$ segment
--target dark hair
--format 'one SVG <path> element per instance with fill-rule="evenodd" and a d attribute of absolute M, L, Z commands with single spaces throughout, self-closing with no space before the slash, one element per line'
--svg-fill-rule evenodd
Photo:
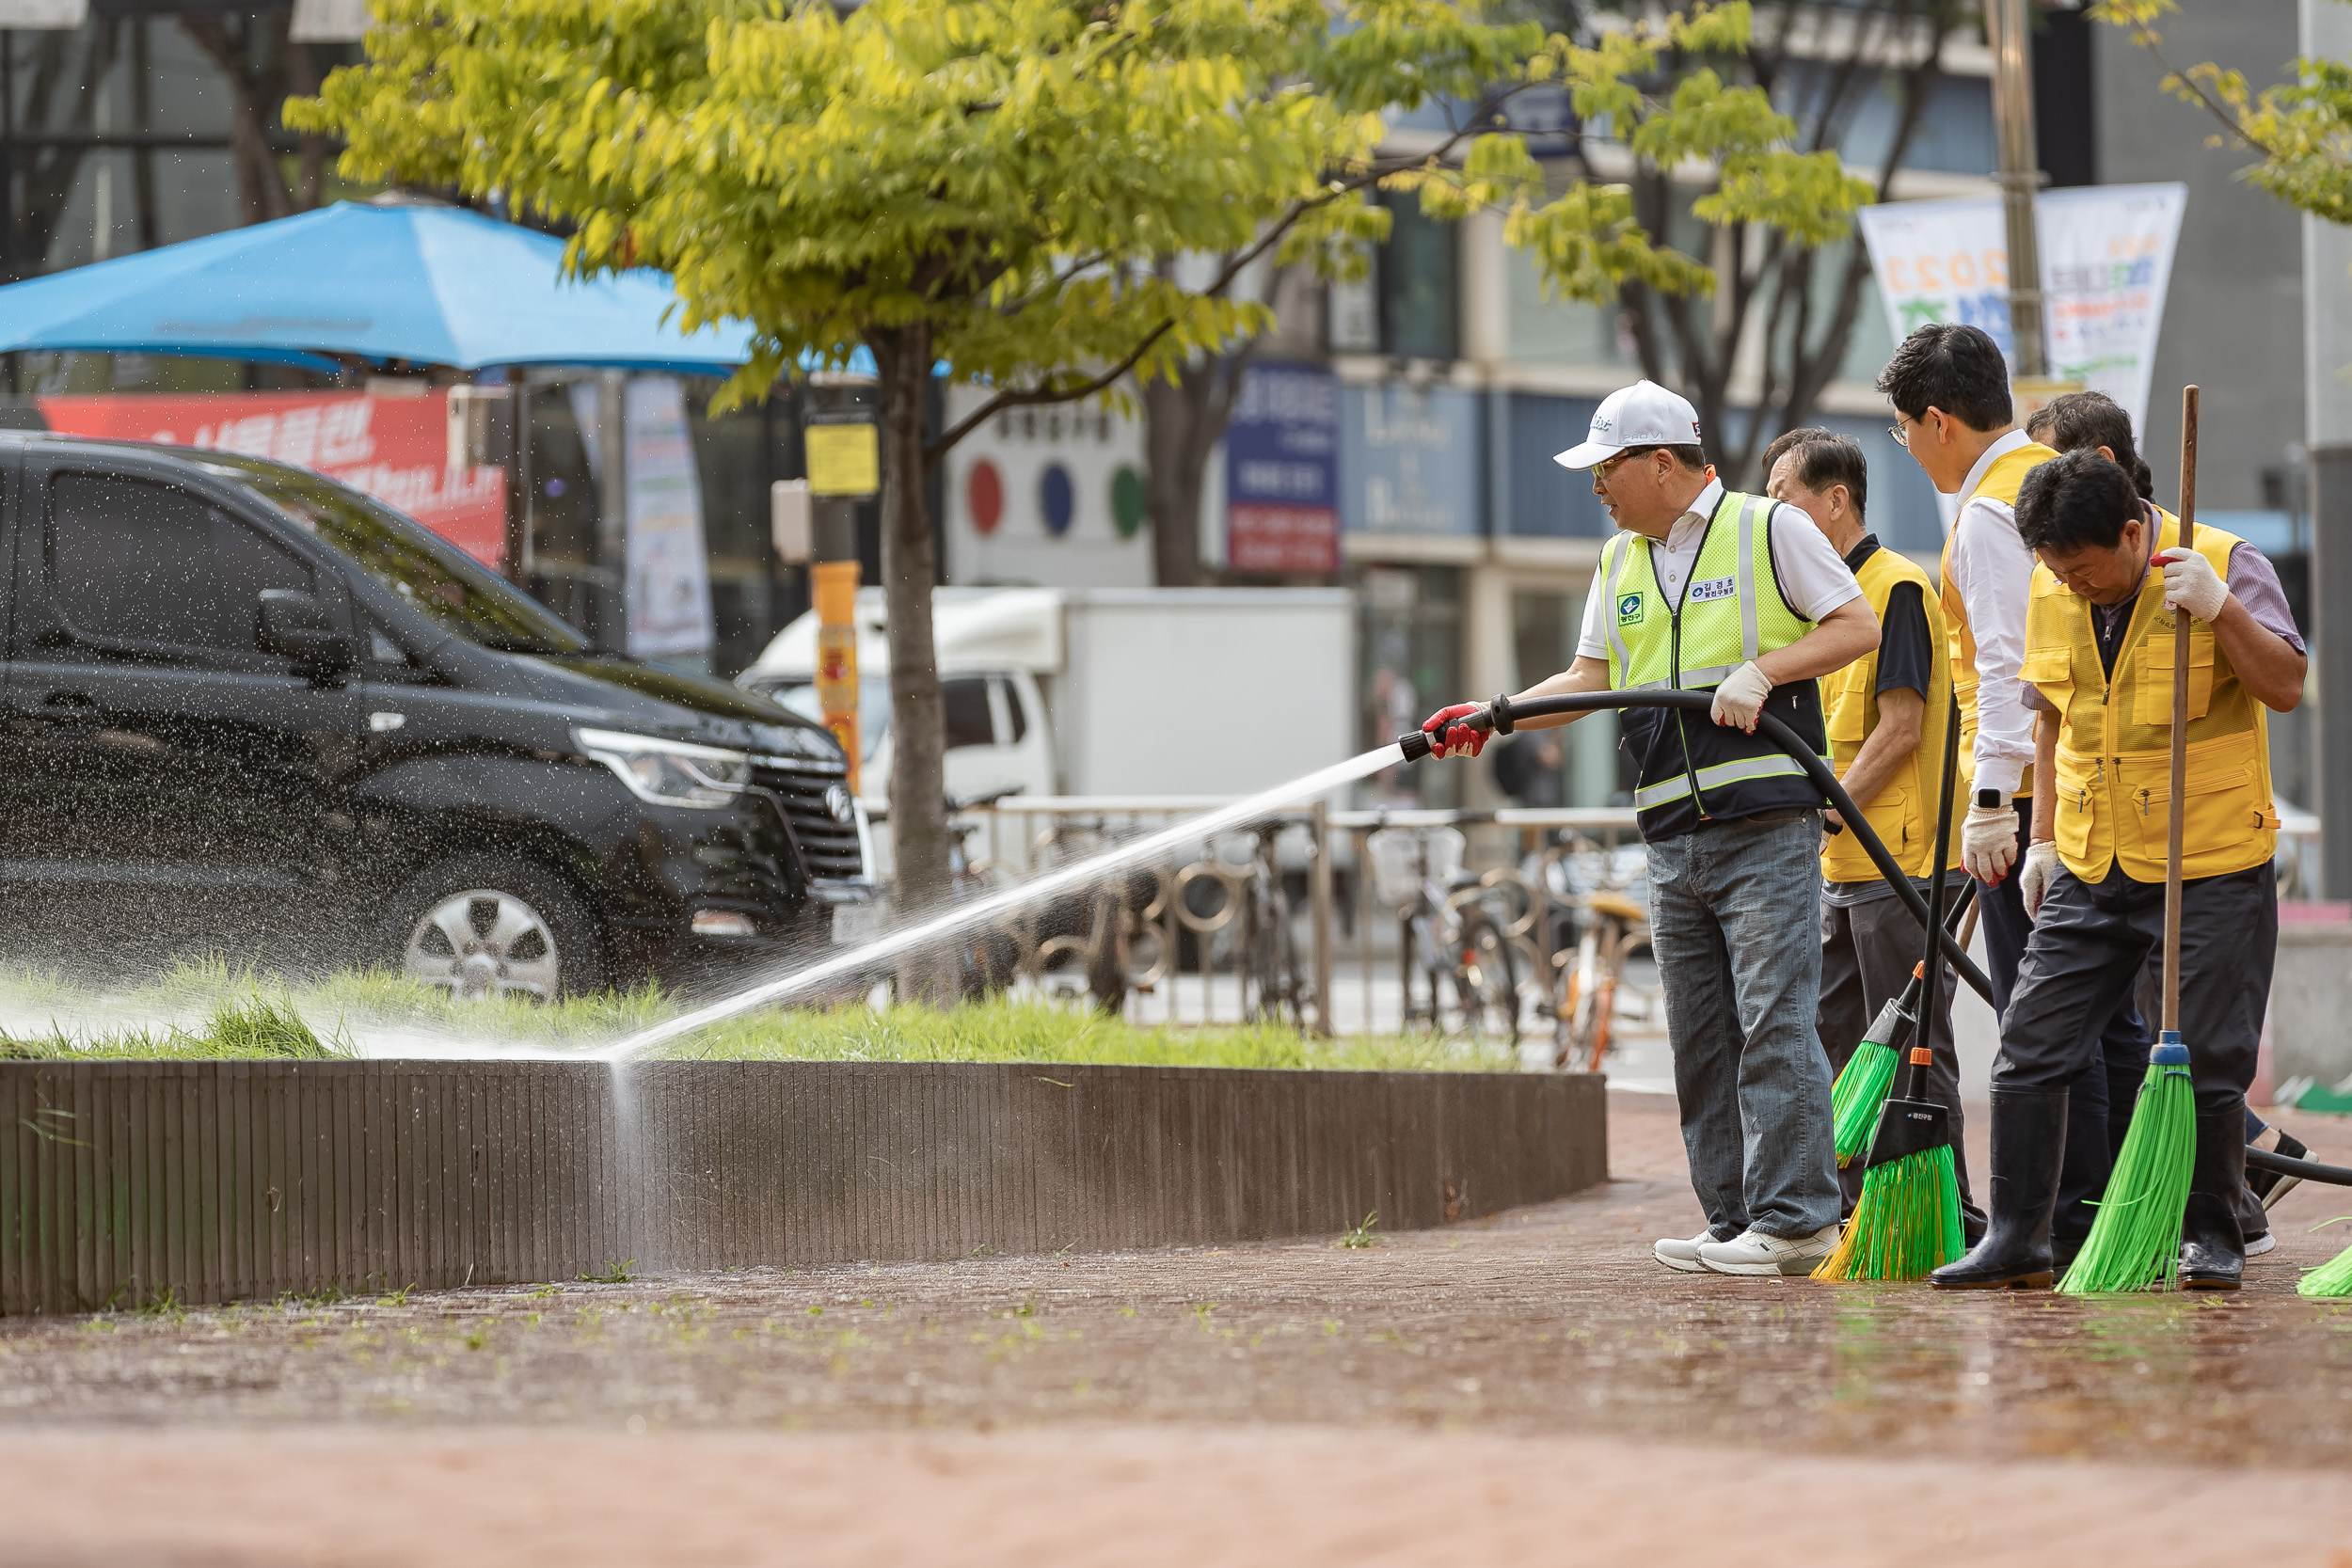
<path fill-rule="evenodd" d="M 1671 454 L 1679 467 L 1691 472 L 1702 472 L 1708 464 L 1703 446 L 1695 443 L 1677 444 L 1651 443 L 1628 446 L 1617 455 L 1637 455 L 1661 450 Z"/>
<path fill-rule="evenodd" d="M 2153 473 L 2137 451 L 2129 414 L 2106 394 L 2092 389 L 2061 394 L 2035 411 L 2027 421 L 2026 431 L 2031 437 L 2062 452 L 2106 447 L 2130 477 L 2143 499 L 2153 499 Z"/>
<path fill-rule="evenodd" d="M 2088 546 L 2114 548 L 2121 541 L 2125 522 L 2144 517 L 2142 499 L 2126 472 L 2090 449 L 2080 449 L 2061 455 L 2028 471 L 2021 487 L 2013 513 L 2021 540 L 2028 548 L 2068 554 Z"/>
<path fill-rule="evenodd" d="M 1792 429 L 1776 437 L 1764 453 L 1763 469 L 1766 482 L 1781 458 L 1794 452 L 1797 457 L 1797 477 L 1805 487 L 1818 493 L 1841 483 L 1847 488 L 1857 517 L 1865 515 L 1867 497 L 1867 461 L 1861 446 L 1851 438 L 1819 426 Z"/>
<path fill-rule="evenodd" d="M 1876 389 L 1888 396 L 1899 413 L 1915 421 L 1933 406 L 1980 433 L 2010 426 L 2013 418 L 2007 364 L 1995 341 L 1980 328 L 1965 325 L 1933 324 L 1917 327 L 1903 340 L 1879 378 Z"/>

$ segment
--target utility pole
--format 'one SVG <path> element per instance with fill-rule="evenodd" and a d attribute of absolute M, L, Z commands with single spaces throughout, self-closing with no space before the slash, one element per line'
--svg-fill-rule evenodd
<path fill-rule="evenodd" d="M 2032 96 L 2030 35 L 2026 0 L 1989 0 L 1984 12 L 1994 61 L 1992 87 L 2006 230 L 2010 309 L 2016 378 L 2021 381 L 2041 381 L 2048 376 L 2035 200 L 2043 177 L 2040 169 Z"/>

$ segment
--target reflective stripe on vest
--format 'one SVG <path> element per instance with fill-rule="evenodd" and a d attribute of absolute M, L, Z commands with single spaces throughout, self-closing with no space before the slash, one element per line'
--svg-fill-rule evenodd
<path fill-rule="evenodd" d="M 1775 748 L 1772 755 L 1742 758 L 1696 769 L 1699 785 L 1704 789 L 1771 777 L 1805 777 L 1804 765 Z M 1633 802 L 1637 810 L 1647 809 L 1685 798 L 1692 791 L 1689 774 L 1677 773 L 1656 784 L 1634 790 Z"/>

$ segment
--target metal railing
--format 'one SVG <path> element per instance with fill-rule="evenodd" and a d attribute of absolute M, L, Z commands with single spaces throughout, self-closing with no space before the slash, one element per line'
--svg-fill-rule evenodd
<path fill-rule="evenodd" d="M 1090 892 L 991 923 L 992 982 L 1091 997 L 1143 1025 L 1288 1021 L 1324 1034 L 1392 1032 L 1405 1027 L 1494 1030 L 1500 999 L 1489 995 L 1483 1021 L 1470 1020 L 1452 956 L 1426 952 L 1430 936 L 1483 935 L 1490 948 L 1506 942 L 1515 1022 L 1527 1037 L 1549 1037 L 1561 997 L 1564 943 L 1571 945 L 1592 890 L 1641 890 L 1638 841 L 1631 809 L 1337 810 L 1320 801 L 1212 838 L 1192 854 L 1120 870 Z M 964 848 L 958 893 L 975 898 L 1231 802 L 1224 797 L 1014 797 L 956 813 Z M 1402 879 L 1378 874 L 1382 855 L 1430 862 L 1435 842 L 1439 875 Z"/>

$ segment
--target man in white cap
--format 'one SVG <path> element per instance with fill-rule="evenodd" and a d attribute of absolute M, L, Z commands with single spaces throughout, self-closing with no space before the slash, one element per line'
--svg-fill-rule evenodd
<path fill-rule="evenodd" d="M 1818 679 L 1875 650 L 1880 630 L 1853 574 L 1803 511 L 1727 489 L 1709 476 L 1694 409 L 1685 398 L 1645 380 L 1609 396 L 1593 418 L 1588 439 L 1555 459 L 1583 471 L 1621 531 L 1604 545 L 1572 668 L 1497 705 L 1575 692 L 1661 689 L 1712 690 L 1711 722 L 1676 709 L 1624 709 L 1624 743 L 1637 761 L 1636 817 L 1647 845 L 1652 937 L 1665 997 L 1685 1147 L 1708 1229 L 1655 1243 L 1657 1260 L 1681 1272 L 1760 1275 L 1806 1275 L 1835 1246 L 1840 1209 L 1828 1065 L 1814 1035 L 1821 957 L 1816 941 L 1822 797 L 1797 762 L 1756 732 L 1758 714 L 1772 712 L 1819 752 L 1826 750 Z M 1423 724 L 1438 755 L 1476 754 L 1485 735 L 1459 722 L 1486 705 L 1466 704 L 1445 708 Z M 1576 715 L 1517 719 L 1518 728 L 1554 727 Z"/>

